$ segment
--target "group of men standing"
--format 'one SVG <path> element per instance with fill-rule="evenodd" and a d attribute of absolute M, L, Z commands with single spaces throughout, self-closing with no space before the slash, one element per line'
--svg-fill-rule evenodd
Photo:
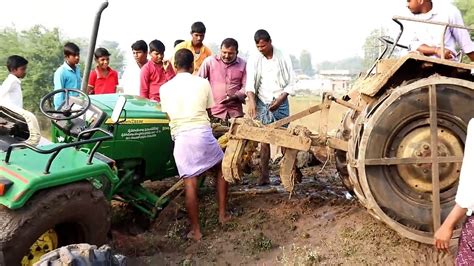
<path fill-rule="evenodd" d="M 248 96 L 248 105 L 247 112 L 250 117 L 259 119 L 264 125 L 289 116 L 288 95 L 292 94 L 292 85 L 294 78 L 291 61 L 282 51 L 274 47 L 269 33 L 262 29 L 255 33 L 254 40 L 259 54 L 246 60 L 238 56 L 239 48 L 237 40 L 230 38 L 223 39 L 218 55 L 213 55 L 210 49 L 203 44 L 206 32 L 206 26 L 201 22 L 196 22 L 191 25 L 191 40 L 183 41 L 175 45 L 175 53 L 171 58 L 171 62 L 161 61 L 159 67 L 159 77 L 152 78 L 146 66 L 157 65 L 153 60 L 153 50 L 152 46 L 156 39 L 150 43 L 150 51 L 143 40 L 136 41 L 131 47 L 136 62 L 125 71 L 123 77 L 124 93 L 133 94 L 160 101 L 163 107 L 165 104 L 162 95 L 162 86 L 174 78 L 177 72 L 176 55 L 180 49 L 188 49 L 193 54 L 193 64 L 192 75 L 198 76 L 209 81 L 212 95 L 213 104 L 209 107 L 212 121 L 227 123 L 232 118 L 244 116 L 244 105 Z M 258 182 L 261 186 L 269 183 L 268 163 L 270 156 L 270 150 L 268 145 L 262 145 L 262 175 Z M 151 95 L 150 82 L 153 78 L 156 82 L 155 94 Z M 160 52 L 161 58 L 164 58 L 164 47 Z M 150 54 L 151 59 L 147 60 L 147 53 Z"/>
<path fill-rule="evenodd" d="M 229 218 L 226 211 L 228 185 L 222 175 L 221 164 L 223 153 L 212 133 L 210 118 L 226 124 L 230 118 L 244 117 L 243 105 L 248 97 L 248 114 L 266 125 L 289 115 L 288 96 L 291 92 L 291 84 L 293 80 L 293 72 L 290 59 L 273 46 L 271 38 L 266 30 L 258 30 L 255 34 L 254 39 L 260 54 L 247 62 L 238 56 L 238 42 L 232 38 L 227 38 L 222 41 L 218 55 L 214 55 L 203 43 L 205 35 L 205 28 L 203 22 L 195 22 L 191 28 L 192 39 L 178 44 L 175 48 L 175 53 L 171 61 L 175 68 L 168 70 L 175 75 L 159 87 L 161 110 L 169 115 L 171 134 L 174 141 L 174 156 L 180 177 L 184 179 L 187 211 L 191 222 L 191 230 L 187 237 L 198 241 L 202 236 L 198 216 L 197 177 L 211 168 L 215 168 L 220 223 L 225 223 Z M 263 185 L 269 183 L 268 163 L 270 154 L 268 146 L 267 159 L 262 161 L 262 174 L 258 184 Z M 140 85 L 140 95 L 146 97 L 143 93 L 144 82 L 142 69 Z"/>

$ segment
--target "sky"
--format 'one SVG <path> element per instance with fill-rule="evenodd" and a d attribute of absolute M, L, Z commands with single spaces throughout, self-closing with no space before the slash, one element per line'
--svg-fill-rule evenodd
<path fill-rule="evenodd" d="M 224 1 L 210 0 L 190 1 L 186 0 L 176 1 L 138 0 L 109 0 L 109 6 L 103 12 L 99 31 L 98 44 L 103 40 L 117 41 L 125 52 L 127 61 L 131 61 L 131 52 L 130 45 L 137 40 L 144 39 L 147 43 L 154 39 L 160 39 L 166 46 L 165 57 L 169 57 L 173 50 L 173 42 L 177 39 L 190 39 L 190 25 L 196 21 L 202 21 L 206 26 L 207 30 L 204 42 L 220 44 L 224 38 L 233 37 L 239 42 L 239 51 L 256 52 L 253 35 L 257 29 L 265 29 L 270 33 L 274 46 L 298 57 L 303 48 L 311 53 L 313 65 L 326 60 L 333 61 L 362 54 L 362 47 L 366 38 L 372 30 L 381 27 L 387 28 L 396 33 L 397 25 L 390 19 L 395 15 L 408 15 L 406 0 L 284 0 L 276 1 L 262 0 Z M 14 1 L 3 1 L 0 11 L 0 28 L 13 26 L 19 29 L 27 29 L 36 24 L 41 24 L 49 28 L 59 27 L 64 39 L 81 37 L 90 38 L 94 17 L 103 0 L 18 0 Z"/>

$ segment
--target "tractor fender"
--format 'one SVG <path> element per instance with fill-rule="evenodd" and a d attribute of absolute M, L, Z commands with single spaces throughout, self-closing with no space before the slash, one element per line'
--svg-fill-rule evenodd
<path fill-rule="evenodd" d="M 0 196 L 0 204 L 10 209 L 17 209 L 22 207 L 33 195 L 42 190 L 87 180 L 95 187 L 103 191 L 106 198 L 111 199 L 111 187 L 120 181 L 112 168 L 106 163 L 94 157 L 91 164 L 87 163 L 89 155 L 79 150 L 71 148 L 62 150 L 52 163 L 49 173 L 45 173 L 45 166 L 49 156 L 40 154 L 28 149 L 19 150 L 12 152 L 12 157 L 10 163 L 0 162 L 0 179 L 6 179 L 13 183 L 9 188 L 4 195 Z"/>
<path fill-rule="evenodd" d="M 389 89 L 397 87 L 403 83 L 410 80 L 416 80 L 428 77 L 436 73 L 443 76 L 466 79 L 474 82 L 474 77 L 470 74 L 474 69 L 474 65 L 470 64 L 460 63 L 454 61 L 430 57 L 415 53 L 410 53 L 396 60 L 390 59 L 381 61 L 377 64 L 376 73 L 365 78 L 362 78 L 354 84 L 354 89 L 358 90 L 361 94 L 371 97 L 375 97 Z"/>

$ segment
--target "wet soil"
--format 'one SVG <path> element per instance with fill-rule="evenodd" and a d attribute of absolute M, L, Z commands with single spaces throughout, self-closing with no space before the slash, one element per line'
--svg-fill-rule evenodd
<path fill-rule="evenodd" d="M 303 182 L 296 185 L 295 193 L 290 196 L 279 184 L 257 188 L 255 175 L 250 174 L 245 177 L 243 184 L 232 185 L 229 198 L 229 210 L 234 218 L 222 227 L 218 222 L 214 188 L 211 182 L 207 182 L 200 190 L 200 217 L 204 238 L 198 243 L 186 238 L 189 225 L 184 205 L 184 194 L 175 195 L 173 200 L 145 230 L 143 224 L 128 208 L 119 204 L 114 204 L 113 235 L 111 244 L 116 251 L 127 256 L 129 265 L 335 265 L 453 265 L 453 253 L 439 253 L 432 246 L 418 243 L 402 237 L 387 226 L 371 216 L 346 190 L 338 178 L 334 167 L 330 165 L 323 169 L 319 166 L 307 167 L 301 170 L 304 175 Z M 171 179 L 163 181 L 148 183 L 147 186 L 158 193 L 171 186 L 175 180 Z"/>

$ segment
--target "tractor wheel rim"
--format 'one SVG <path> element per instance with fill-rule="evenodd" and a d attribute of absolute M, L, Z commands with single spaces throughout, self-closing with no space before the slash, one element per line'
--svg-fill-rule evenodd
<path fill-rule="evenodd" d="M 50 229 L 40 236 L 33 244 L 30 248 L 29 253 L 25 256 L 23 258 L 21 262 L 21 266 L 31 266 L 35 263 L 40 260 L 41 256 L 42 256 L 55 249 L 58 247 L 58 236 L 54 229 Z"/>
<path fill-rule="evenodd" d="M 424 125 L 410 131 L 401 141 L 397 146 L 398 148 L 396 154 L 397 158 L 407 158 L 412 157 L 425 158 L 431 156 L 430 137 L 430 129 L 429 125 Z M 402 179 L 411 189 L 428 193 L 432 191 L 431 164 L 427 163 L 421 164 L 413 164 L 397 165 L 398 174 Z M 444 127 L 438 127 L 438 157 L 457 156 L 463 156 L 463 143 L 456 137 L 456 133 L 449 129 Z M 439 173 L 440 181 L 440 190 L 444 191 L 452 187 L 456 182 L 459 175 L 461 163 L 441 163 Z"/>
<path fill-rule="evenodd" d="M 357 155 L 355 157 L 357 160 L 356 166 L 357 170 L 357 175 L 360 185 L 365 196 L 364 204 L 374 216 L 383 221 L 403 236 L 419 242 L 431 244 L 433 240 L 433 232 L 429 231 L 420 230 L 407 224 L 402 223 L 395 219 L 380 206 L 372 194 L 368 181 L 365 163 L 366 154 L 366 150 L 368 142 L 368 138 L 376 123 L 381 118 L 379 112 L 372 112 L 366 116 L 360 118 L 364 125 L 364 129 L 359 137 L 360 141 L 356 151 Z M 391 93 L 386 99 L 378 105 L 378 108 L 386 108 L 401 98 L 403 94 L 407 93 L 415 89 L 426 88 L 433 86 L 445 85 L 450 86 L 457 86 L 467 90 L 474 90 L 474 83 L 468 81 L 452 78 L 439 76 L 435 77 L 431 77 L 409 84 L 402 88 L 398 88 Z M 454 236 L 459 235 L 459 229 L 455 229 Z M 438 128 L 442 125 L 438 124 Z M 441 197 L 444 193 L 440 193 Z"/>

